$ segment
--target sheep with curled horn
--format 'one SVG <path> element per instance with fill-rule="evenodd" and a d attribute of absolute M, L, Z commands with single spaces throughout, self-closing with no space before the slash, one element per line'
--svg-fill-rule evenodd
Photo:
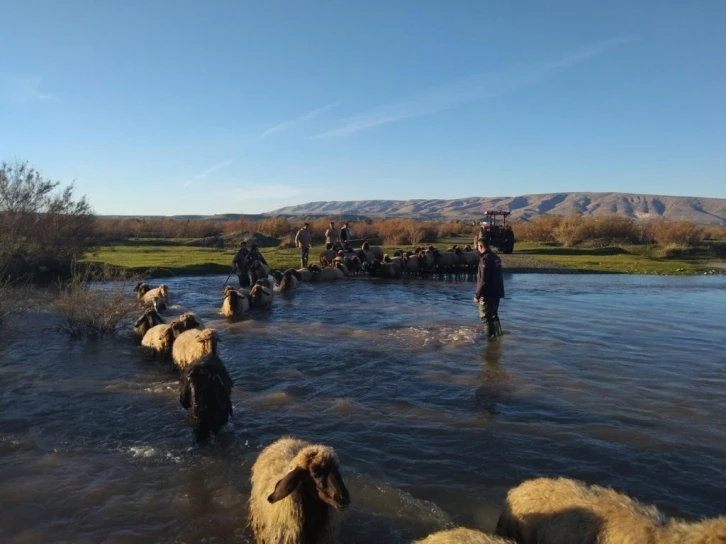
<path fill-rule="evenodd" d="M 514 541 L 496 536 L 486 534 L 480 531 L 461 527 L 458 527 L 453 529 L 441 531 L 430 535 L 422 539 L 414 541 L 412 544 L 515 544 Z"/>
<path fill-rule="evenodd" d="M 183 332 L 177 337 L 173 343 L 172 350 L 172 359 L 176 368 L 183 371 L 195 362 L 210 354 L 217 355 L 217 345 L 220 340 L 219 336 L 216 330 L 212 329 L 192 329 Z"/>
<path fill-rule="evenodd" d="M 216 354 L 210 353 L 186 368 L 181 377 L 179 396 L 180 404 L 187 410 L 197 444 L 207 441 L 211 434 L 217 434 L 233 414 L 233 409 L 231 401 L 231 393 L 234 383 L 225 366 Z"/>
<path fill-rule="evenodd" d="M 690 522 L 669 518 L 660 512 L 655 506 L 645 505 L 615 490 L 565 478 L 538 478 L 525 481 L 507 493 L 504 509 L 498 520 L 496 532 L 499 536 L 514 538 L 520 544 L 558 544 L 568 542 L 580 544 L 722 544 L 726 541 L 726 517 L 721 517 Z"/>
<path fill-rule="evenodd" d="M 156 325 L 165 324 L 165 321 L 155 308 L 151 307 L 146 309 L 133 325 L 133 331 L 140 342 L 147 332 Z"/>
<path fill-rule="evenodd" d="M 199 328 L 200 324 L 192 314 L 184 314 L 177 319 L 167 324 L 161 324 L 151 327 L 145 334 L 141 341 L 141 345 L 151 349 L 153 354 L 153 358 L 168 359 L 171 357 L 174 344 L 177 338 L 184 332 L 190 330 Z"/>
<path fill-rule="evenodd" d="M 350 496 L 342 477 L 337 454 L 332 447 L 287 436 L 280 438 L 262 450 L 251 469 L 251 479 L 252 487 L 249 500 L 249 522 L 257 544 L 332 544 L 336 541 L 338 516 L 336 512 L 343 512 L 350 505 Z"/>
<path fill-rule="evenodd" d="M 230 318 L 239 317 L 250 310 L 250 294 L 243 290 L 239 290 L 239 291 L 228 285 L 225 289 L 222 307 L 219 313 L 224 317 Z"/>

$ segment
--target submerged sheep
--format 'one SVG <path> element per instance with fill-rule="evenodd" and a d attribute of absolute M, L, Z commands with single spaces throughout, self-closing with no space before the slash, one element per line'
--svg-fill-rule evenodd
<path fill-rule="evenodd" d="M 335 542 L 336 532 L 336 516 L 332 509 L 343 512 L 350 503 L 350 497 L 341 475 L 337 456 L 333 447 L 309 442 L 291 437 L 283 437 L 268 446 L 260 453 L 251 470 L 252 489 L 249 501 L 249 522 L 258 544 L 331 544 Z"/>
<path fill-rule="evenodd" d="M 230 318 L 235 317 L 239 317 L 250 310 L 250 297 L 248 292 L 241 290 L 236 290 L 230 286 L 226 286 L 223 303 L 220 312 L 222 316 Z"/>
<path fill-rule="evenodd" d="M 430 535 L 425 538 L 415 541 L 411 544 L 515 544 L 511 540 L 492 535 L 488 535 L 480 531 L 460 527 L 458 528 L 441 531 Z"/>
<path fill-rule="evenodd" d="M 615 490 L 565 478 L 537 478 L 522 483 L 508 492 L 504 510 L 498 521 L 496 534 L 515 539 L 520 544 L 558 544 L 563 543 L 594 544 L 724 544 L 726 540 L 726 517 L 722 517 L 693 522 L 670 519 L 653 506 L 645 505 Z"/>
<path fill-rule="evenodd" d="M 143 337 L 141 343 L 142 346 L 152 349 L 155 358 L 160 357 L 166 359 L 172 355 L 172 351 L 176 338 L 186 331 L 199 328 L 202 326 L 192 313 L 184 313 L 178 319 L 173 321 L 168 324 L 160 324 L 150 328 Z"/>

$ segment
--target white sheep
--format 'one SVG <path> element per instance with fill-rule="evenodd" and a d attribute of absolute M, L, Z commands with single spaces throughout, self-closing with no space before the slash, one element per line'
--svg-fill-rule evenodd
<path fill-rule="evenodd" d="M 249 523 L 258 544 L 334 544 L 336 536 L 337 517 L 330 507 L 340 512 L 350 505 L 350 497 L 341 475 L 336 451 L 330 446 L 312 443 L 291 437 L 283 437 L 268 446 L 260 453 L 251 469 L 251 479 L 252 487 L 249 502 Z"/>
<path fill-rule="evenodd" d="M 184 314 L 177 319 L 167 324 L 160 324 L 150 328 L 145 334 L 140 344 L 153 350 L 154 357 L 169 358 L 172 354 L 172 349 L 176 338 L 182 333 L 188 330 L 198 328 L 200 325 L 193 314 Z"/>
<path fill-rule="evenodd" d="M 155 300 L 159 304 L 159 302 L 168 303 L 168 288 L 165 284 L 161 284 L 159 287 L 146 291 L 141 298 L 142 302 L 145 304 L 153 304 Z"/>
<path fill-rule="evenodd" d="M 694 522 L 687 522 L 668 518 L 655 507 L 643 504 L 615 490 L 565 478 L 537 478 L 522 483 L 508 492 L 504 510 L 498 521 L 496 533 L 501 537 L 515 538 L 519 544 L 557 544 L 568 542 L 583 544 L 724 544 L 726 540 L 726 517 L 722 517 Z"/>
<path fill-rule="evenodd" d="M 238 317 L 250 310 L 250 300 L 249 293 L 243 290 L 236 290 L 229 285 L 225 290 L 224 298 L 221 310 L 220 312 L 223 317 Z"/>
<path fill-rule="evenodd" d="M 425 538 L 415 541 L 411 544 L 513 544 L 515 543 L 511 540 L 492 535 L 488 535 L 483 532 L 461 527 L 442 531 L 430 535 Z"/>
<path fill-rule="evenodd" d="M 212 329 L 193 329 L 182 332 L 174 341 L 172 348 L 172 358 L 175 365 L 179 370 L 183 370 L 195 362 L 210 354 L 216 354 L 217 344 L 220 341 L 218 333 Z"/>

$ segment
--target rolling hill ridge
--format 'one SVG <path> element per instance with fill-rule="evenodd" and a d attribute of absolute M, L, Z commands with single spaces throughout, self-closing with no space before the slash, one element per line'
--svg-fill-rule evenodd
<path fill-rule="evenodd" d="M 678 220 L 683 219 L 702 224 L 726 224 L 726 199 L 610 193 L 569 192 L 527 195 L 512 197 L 476 197 L 447 200 L 381 200 L 312 202 L 300 205 L 284 207 L 262 215 L 269 216 L 279 215 L 286 216 L 324 217 L 331 216 L 383 218 L 387 217 L 401 217 L 436 220 L 479 219 L 485 210 L 494 209 L 510 210 L 513 218 L 528 220 L 547 214 L 568 215 L 574 212 L 579 212 L 585 215 L 609 215 L 614 214 L 639 220 L 656 219 Z"/>

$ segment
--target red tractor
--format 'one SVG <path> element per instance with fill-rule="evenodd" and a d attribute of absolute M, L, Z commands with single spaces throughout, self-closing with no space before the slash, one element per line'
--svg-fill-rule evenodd
<path fill-rule="evenodd" d="M 510 254 L 513 252 L 515 240 L 513 231 L 511 225 L 506 224 L 506 218 L 512 212 L 499 210 L 496 211 L 488 210 L 484 212 L 485 218 L 481 222 L 481 226 L 479 232 L 475 235 L 475 240 L 482 237 L 489 241 L 490 245 L 496 248 L 503 253 Z M 502 216 L 502 223 L 497 225 L 497 216 Z"/>

